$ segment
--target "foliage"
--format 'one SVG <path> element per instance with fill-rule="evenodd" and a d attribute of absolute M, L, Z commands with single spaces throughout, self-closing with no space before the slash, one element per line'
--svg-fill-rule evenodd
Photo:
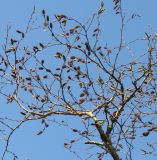
<path fill-rule="evenodd" d="M 25 122 L 32 120 L 40 120 L 44 128 L 36 135 L 41 135 L 49 125 L 47 119 L 53 116 L 69 116 L 78 117 L 82 123 L 82 129 L 75 127 L 69 127 L 72 131 L 82 139 L 87 146 L 94 146 L 102 151 L 90 155 L 95 156 L 100 160 L 108 154 L 115 160 L 126 159 L 132 160 L 132 154 L 135 148 L 134 143 L 141 137 L 147 138 L 147 145 L 153 151 L 148 151 L 141 148 L 142 154 L 152 154 L 155 150 L 154 145 L 150 143 L 149 138 L 152 132 L 156 132 L 156 119 L 157 83 L 157 64 L 156 35 L 145 33 L 144 38 L 138 39 L 126 44 L 123 38 L 124 28 L 127 21 L 121 8 L 121 2 L 114 0 L 116 14 L 121 18 L 121 25 L 119 45 L 111 49 L 108 44 L 101 44 L 101 17 L 105 9 L 104 4 L 101 3 L 99 10 L 90 17 L 86 23 L 82 23 L 76 19 L 67 16 L 63 14 L 55 15 L 53 20 L 49 16 L 44 9 L 42 11 L 43 25 L 38 25 L 35 19 L 35 7 L 27 24 L 26 30 L 16 30 L 17 37 L 10 36 L 10 27 L 7 28 L 6 40 L 3 46 L 3 51 L 0 55 L 0 92 L 6 99 L 8 104 L 17 104 L 20 109 L 20 113 L 22 117 L 21 121 L 17 121 L 17 125 L 14 129 L 6 122 L 6 118 L 1 119 L 1 123 L 11 131 L 6 140 L 6 146 L 2 158 L 9 152 L 8 147 L 11 135 Z M 44 32 L 48 38 L 47 42 L 42 42 L 42 38 L 38 43 L 32 45 L 26 44 L 27 40 L 33 31 Z M 134 56 L 130 55 L 129 49 L 131 44 L 144 43 L 147 49 L 144 53 Z M 78 138 L 64 144 L 64 147 L 72 151 L 72 146 L 80 140 Z M 126 53 L 127 61 L 122 61 L 121 58 Z M 65 121 L 61 120 L 60 125 L 65 125 Z M 14 159 L 17 159 L 16 155 L 12 152 Z M 133 14 L 132 19 L 138 15 Z"/>

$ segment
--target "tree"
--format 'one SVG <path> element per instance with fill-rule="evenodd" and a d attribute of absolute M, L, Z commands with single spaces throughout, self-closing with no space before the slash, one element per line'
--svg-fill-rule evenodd
<path fill-rule="evenodd" d="M 157 76 L 156 72 L 157 68 L 156 35 L 147 33 L 144 33 L 144 38 L 139 39 L 126 43 L 124 39 L 124 29 L 127 22 L 139 16 L 138 14 L 132 14 L 131 18 L 127 19 L 123 13 L 120 0 L 114 0 L 114 6 L 115 14 L 120 17 L 121 28 L 119 45 L 111 49 L 108 44 L 103 44 L 101 38 L 101 17 L 105 11 L 104 3 L 102 2 L 98 11 L 89 18 L 86 23 L 82 23 L 76 19 L 62 14 L 55 15 L 53 21 L 49 15 L 42 9 L 42 25 L 38 25 L 35 19 L 35 8 L 34 8 L 27 25 L 26 30 L 16 30 L 18 36 L 13 38 L 10 34 L 10 26 L 7 27 L 6 41 L 3 45 L 3 51 L 0 55 L 0 92 L 6 100 L 8 104 L 16 104 L 20 108 L 20 112 L 22 119 L 17 121 L 17 125 L 13 128 L 6 122 L 7 118 L 1 118 L 1 122 L 3 126 L 11 130 L 6 140 L 6 145 L 3 152 L 2 159 L 10 152 L 8 148 L 11 135 L 26 121 L 40 120 L 43 128 L 37 135 L 42 134 L 49 125 L 47 119 L 53 116 L 59 116 L 63 117 L 70 116 L 75 117 L 80 119 L 81 127 L 75 126 L 71 127 L 62 119 L 59 123 L 63 126 L 68 126 L 71 131 L 80 138 L 71 140 L 63 145 L 79 157 L 72 149 L 73 145 L 81 140 L 88 146 L 94 146 L 96 149 L 96 153 L 91 153 L 91 156 L 96 156 L 100 160 L 109 155 L 115 160 L 126 159 L 131 160 L 133 151 L 137 148 L 134 147 L 136 140 L 143 138 L 148 142 L 147 146 L 151 150 L 141 148 L 142 154 L 153 154 L 156 150 L 154 141 L 151 143 L 149 138 L 153 132 L 157 131 L 156 122 L 156 118 L 157 84 Z M 27 42 L 33 31 L 44 32 L 49 39 L 44 43 L 41 38 L 38 43 L 28 46 Z M 128 50 L 132 44 L 136 44 L 137 42 L 145 45 L 148 49 L 143 53 L 133 57 Z M 120 59 L 125 53 L 127 58 L 125 62 Z M 16 160 L 17 156 L 11 152 Z M 50 55 L 50 51 L 55 53 Z"/>

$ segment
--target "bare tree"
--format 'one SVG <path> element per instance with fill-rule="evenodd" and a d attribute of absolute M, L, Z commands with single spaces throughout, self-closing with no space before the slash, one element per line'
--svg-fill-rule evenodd
<path fill-rule="evenodd" d="M 136 149 L 135 145 L 137 140 L 141 139 L 146 142 L 146 146 L 150 149 L 145 150 L 141 148 L 142 154 L 154 154 L 156 150 L 156 143 L 150 141 L 149 137 L 152 133 L 157 131 L 156 118 L 157 84 L 157 53 L 156 42 L 157 38 L 155 34 L 144 33 L 144 37 L 128 42 L 124 41 L 124 28 L 128 21 L 140 15 L 134 14 L 128 19 L 122 11 L 120 0 L 114 0 L 115 7 L 114 8 L 115 12 L 120 18 L 121 22 L 120 37 L 119 44 L 113 48 L 109 47 L 109 44 L 102 44 L 101 30 L 101 17 L 105 10 L 103 2 L 100 5 L 99 10 L 95 13 L 84 23 L 63 14 L 55 15 L 53 19 L 42 9 L 42 23 L 36 20 L 35 15 L 35 7 L 31 15 L 25 30 L 16 30 L 16 36 L 12 37 L 10 33 L 12 31 L 10 26 L 7 27 L 7 32 L 5 42 L 2 46 L 3 52 L 0 53 L 0 92 L 7 101 L 8 104 L 16 104 L 20 109 L 20 113 L 22 119 L 15 121 L 6 117 L 0 119 L 1 126 L 10 130 L 7 139 L 5 139 L 6 143 L 2 157 L 4 160 L 7 153 L 12 153 L 15 160 L 18 157 L 8 149 L 9 141 L 12 134 L 26 121 L 39 120 L 44 127 L 41 131 L 36 134 L 41 135 L 49 125 L 49 118 L 55 116 L 68 116 L 79 117 L 82 126 L 80 130 L 79 126 L 72 127 L 62 119 L 60 122 L 54 121 L 60 125 L 69 127 L 78 138 L 65 143 L 63 145 L 81 159 L 77 153 L 72 149 L 74 144 L 80 141 L 88 146 L 92 146 L 96 148 L 96 153 L 92 153 L 87 159 L 95 156 L 100 160 L 109 155 L 115 160 L 125 159 L 129 160 L 133 160 L 132 153 Z M 145 52 L 132 56 L 130 53 L 130 48 L 138 43 L 146 48 Z M 35 44 L 29 44 L 29 39 L 33 34 L 34 31 L 42 34 L 47 37 L 45 42 L 43 39 L 36 40 Z M 12 127 L 8 121 L 16 123 L 15 127 Z M 122 57 L 125 53 L 127 60 L 123 62 Z M 3 136 L 5 130 L 0 130 Z"/>

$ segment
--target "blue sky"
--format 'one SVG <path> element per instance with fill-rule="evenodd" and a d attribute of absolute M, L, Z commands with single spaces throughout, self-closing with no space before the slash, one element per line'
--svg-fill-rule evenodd
<path fill-rule="evenodd" d="M 90 15 L 96 11 L 99 7 L 99 2 L 101 1 L 95 0 L 42 0 L 29 0 L 25 1 L 19 0 L 2 0 L 0 7 L 0 45 L 3 41 L 6 27 L 9 23 L 13 29 L 19 28 L 18 29 L 25 27 L 34 5 L 35 5 L 36 9 L 37 17 L 41 15 L 41 10 L 45 9 L 47 13 L 51 16 L 62 13 L 78 19 L 84 23 Z M 63 143 L 72 133 L 65 128 L 60 127 L 53 123 L 44 134 L 40 136 L 36 136 L 37 131 L 42 128 L 39 122 L 27 122 L 14 134 L 11 140 L 10 146 L 10 150 L 17 152 L 19 159 L 26 160 L 49 160 L 53 159 L 62 160 L 62 159 L 67 160 L 75 160 L 76 157 L 64 149 Z M 134 12 L 142 16 L 134 20 L 129 23 L 125 31 L 125 37 L 128 42 L 134 40 L 135 38 L 139 38 L 143 37 L 145 32 L 156 32 L 157 28 L 156 12 L 157 0 L 150 0 L 141 1 L 133 0 L 129 0 L 124 3 L 124 9 L 128 17 Z M 114 15 L 113 7 L 113 3 L 108 1 L 109 0 L 104 0 L 106 10 L 102 19 L 102 31 L 103 29 L 102 37 L 104 41 L 109 42 L 111 46 L 116 45 L 119 38 L 119 20 L 118 16 Z M 16 106 L 6 106 L 5 101 L 2 100 L 2 110 L 0 116 L 8 115 L 16 118 Z M 142 46 L 136 46 L 136 49 L 139 51 L 143 50 Z M 0 143 L 0 151 L 2 146 Z M 10 160 L 9 156 L 6 160 Z M 43 38 L 39 36 L 38 38 Z M 77 124 L 80 122 L 76 122 Z"/>

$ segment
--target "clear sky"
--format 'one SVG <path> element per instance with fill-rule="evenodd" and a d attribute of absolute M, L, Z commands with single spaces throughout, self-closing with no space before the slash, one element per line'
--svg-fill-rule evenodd
<path fill-rule="evenodd" d="M 0 45 L 4 40 L 4 35 L 7 24 L 12 25 L 13 29 L 25 27 L 34 5 L 36 7 L 36 11 L 37 15 L 40 15 L 42 9 L 45 9 L 50 16 L 63 13 L 69 16 L 74 17 L 84 22 L 88 19 L 87 18 L 99 8 L 100 0 L 24 0 L 1 0 L 0 11 Z M 54 159 L 61 160 L 74 160 L 77 158 L 75 156 L 64 149 L 63 142 L 72 134 L 65 128 L 60 127 L 53 123 L 44 134 L 40 136 L 36 136 L 36 133 L 42 128 L 38 122 L 30 122 L 23 125 L 13 136 L 11 140 L 10 146 L 10 150 L 15 151 L 21 160 L 50 160 Z M 144 0 L 140 1 L 134 0 L 128 0 L 123 4 L 127 17 L 133 13 L 141 15 L 141 17 L 134 20 L 129 23 L 128 27 L 125 31 L 125 36 L 128 42 L 137 38 L 141 38 L 145 32 L 157 32 L 157 22 L 156 18 L 157 12 L 157 0 Z M 111 46 L 114 46 L 119 38 L 119 26 L 117 26 L 119 20 L 112 9 L 113 5 L 112 0 L 104 0 L 106 10 L 102 19 L 103 37 L 105 41 L 110 42 Z M 7 107 L 4 100 L 0 100 L 2 105 L 0 111 L 0 116 L 5 116 L 6 113 L 11 117 L 16 118 L 16 106 L 12 107 L 12 106 Z M 137 46 L 137 49 L 141 50 L 143 46 Z M 135 157 L 135 160 L 140 158 L 139 157 Z M 2 147 L 0 142 L 0 151 Z M 9 157 L 5 160 L 10 160 Z"/>

